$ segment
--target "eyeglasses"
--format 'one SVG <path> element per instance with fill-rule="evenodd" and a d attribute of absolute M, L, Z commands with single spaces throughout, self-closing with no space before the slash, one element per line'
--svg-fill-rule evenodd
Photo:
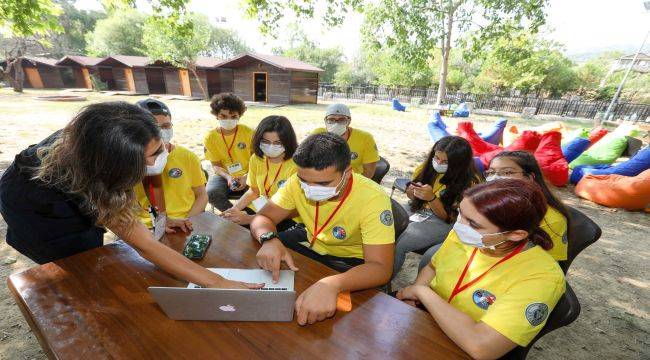
<path fill-rule="evenodd" d="M 489 170 L 485 172 L 486 177 L 495 175 L 504 177 L 508 177 L 517 174 L 523 174 L 526 172 L 522 171 L 512 171 L 510 170 L 500 171 Z"/>
<path fill-rule="evenodd" d="M 341 124 L 345 123 L 350 120 L 349 119 L 348 117 L 342 117 L 338 118 L 326 118 L 325 120 L 326 124 Z"/>

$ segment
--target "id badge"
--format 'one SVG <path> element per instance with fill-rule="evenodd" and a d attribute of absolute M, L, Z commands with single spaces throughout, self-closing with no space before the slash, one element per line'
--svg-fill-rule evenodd
<path fill-rule="evenodd" d="M 154 240 L 159 241 L 164 236 L 166 228 L 166 224 L 167 218 L 165 214 L 161 214 L 155 218 L 154 225 Z"/>
<path fill-rule="evenodd" d="M 241 163 L 237 162 L 232 164 L 227 167 L 229 174 L 234 174 L 243 170 L 243 167 Z"/>
<path fill-rule="evenodd" d="M 264 196 L 260 196 L 260 197 L 256 199 L 252 202 L 255 207 L 256 211 L 258 211 L 262 209 L 267 202 L 268 204 L 268 199 Z"/>

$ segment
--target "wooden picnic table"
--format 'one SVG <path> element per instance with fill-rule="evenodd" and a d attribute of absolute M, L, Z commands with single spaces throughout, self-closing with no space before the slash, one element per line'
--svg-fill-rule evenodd
<path fill-rule="evenodd" d="M 257 359 L 324 358 L 328 359 L 365 358 L 417 359 L 426 358 L 468 358 L 466 354 L 449 339 L 428 314 L 376 290 L 369 290 L 352 293 L 353 310 L 348 313 L 338 312 L 334 318 L 313 325 L 301 326 L 294 322 L 255 322 L 176 321 L 168 319 L 147 291 L 148 286 L 184 286 L 188 284 L 172 277 L 141 257 L 126 243 L 118 241 L 108 245 L 11 275 L 7 282 L 11 292 L 46 354 L 53 359 L 156 358 L 236 358 Z M 204 213 L 192 218 L 195 232 L 211 233 L 213 240 L 208 252 L 200 264 L 206 267 L 257 268 L 255 256 L 259 246 L 246 229 L 209 213 Z M 327 267 L 295 252 L 292 256 L 300 270 L 295 274 L 295 288 L 298 295 L 316 281 L 335 272 Z M 187 234 L 165 235 L 162 241 L 180 253 Z"/>

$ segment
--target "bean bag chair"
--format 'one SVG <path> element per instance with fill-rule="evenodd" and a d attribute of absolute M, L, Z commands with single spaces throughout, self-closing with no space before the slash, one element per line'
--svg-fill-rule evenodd
<path fill-rule="evenodd" d="M 519 130 L 516 125 L 512 125 L 508 127 L 505 129 L 504 134 L 502 145 L 507 146 L 510 144 L 520 136 L 521 136 Z"/>
<path fill-rule="evenodd" d="M 474 161 L 477 171 L 482 174 L 485 172 L 485 167 L 479 157 L 473 157 Z"/>
<path fill-rule="evenodd" d="M 569 181 L 573 184 L 577 184 L 584 176 L 589 174 L 593 171 L 598 170 L 603 170 L 611 167 L 611 165 L 600 164 L 602 165 L 581 165 L 576 167 L 572 170 L 571 175 Z"/>
<path fill-rule="evenodd" d="M 521 136 L 514 141 L 509 145 L 503 149 L 497 149 L 490 152 L 485 153 L 479 156 L 482 162 L 487 169 L 490 162 L 494 156 L 503 151 L 527 151 L 531 153 L 535 152 L 539 145 L 541 137 L 539 133 L 529 130 L 527 130 L 522 132 Z"/>
<path fill-rule="evenodd" d="M 507 119 L 500 119 L 494 124 L 492 129 L 484 134 L 483 133 L 479 133 L 482 139 L 491 144 L 498 145 L 502 143 L 505 129 L 507 123 Z"/>
<path fill-rule="evenodd" d="M 593 144 L 594 144 L 604 137 L 609 131 L 608 130 L 601 127 L 596 127 L 589 133 L 589 137 L 588 137 L 592 145 Z"/>
<path fill-rule="evenodd" d="M 627 136 L 629 136 L 636 131 L 634 127 L 635 126 L 621 125 L 614 131 L 605 135 L 605 136 L 592 146 L 571 162 L 569 163 L 569 167 L 572 169 L 580 165 L 588 165 L 611 164 L 616 161 L 626 149 L 627 145 Z"/>
<path fill-rule="evenodd" d="M 447 125 L 443 121 L 441 116 L 439 112 L 435 112 L 432 117 L 432 118 L 428 124 L 428 130 L 431 140 L 435 143 L 443 137 L 452 135 L 446 130 Z"/>
<path fill-rule="evenodd" d="M 566 127 L 563 122 L 549 122 L 551 123 L 546 123 L 544 124 L 531 129 L 533 131 L 535 131 L 541 134 L 554 131 L 560 132 L 562 134 L 567 132 Z"/>
<path fill-rule="evenodd" d="M 627 161 L 611 166 L 586 166 L 574 169 L 574 173 L 579 169 L 583 176 L 588 174 L 599 175 L 612 175 L 635 176 L 646 170 L 650 169 L 650 147 L 641 150 Z M 579 175 L 575 176 L 576 181 L 573 183 L 577 183 L 580 180 Z M 574 177 L 573 173 L 572 175 L 572 180 Z"/>
<path fill-rule="evenodd" d="M 562 134 L 558 131 L 552 131 L 541 135 L 538 147 L 535 151 L 534 155 L 541 169 L 544 176 L 549 182 L 558 187 L 565 186 L 569 178 L 568 164 L 562 152 L 561 143 Z"/>
<path fill-rule="evenodd" d="M 460 103 L 458 107 L 455 110 L 453 114 L 453 117 L 468 117 L 469 115 L 469 111 L 467 107 L 467 104 L 463 102 L 464 103 Z"/>
<path fill-rule="evenodd" d="M 650 168 L 636 176 L 631 177 L 620 175 L 586 175 L 578 184 L 575 189 L 576 195 L 583 198 L 604 206 L 615 208 L 621 208 L 632 211 L 639 210 L 647 210 L 650 206 Z"/>
<path fill-rule="evenodd" d="M 404 112 L 406 108 L 405 106 L 401 104 L 397 98 L 393 98 L 395 99 L 392 99 L 392 109 L 398 111 Z"/>
<path fill-rule="evenodd" d="M 584 152 L 591 146 L 591 141 L 585 137 L 585 138 L 580 137 L 576 137 L 576 138 L 570 141 L 562 146 L 562 152 L 566 161 L 570 162 L 574 160 Z"/>
<path fill-rule="evenodd" d="M 457 129 L 457 134 L 462 137 L 466 139 L 470 144 L 473 150 L 474 156 L 479 156 L 487 152 L 498 150 L 501 148 L 497 145 L 492 144 L 485 141 L 476 133 L 473 127 L 473 122 L 459 122 Z"/>
<path fill-rule="evenodd" d="M 574 140 L 578 138 L 581 138 L 588 139 L 589 135 L 589 130 L 586 128 L 580 128 L 576 130 L 575 130 L 567 135 L 566 137 L 563 137 L 562 144 L 563 147 L 567 144 Z"/>

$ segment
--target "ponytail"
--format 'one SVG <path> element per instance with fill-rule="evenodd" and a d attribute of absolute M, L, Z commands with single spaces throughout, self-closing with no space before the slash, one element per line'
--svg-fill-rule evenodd
<path fill-rule="evenodd" d="M 541 247 L 545 250 L 550 250 L 554 245 L 549 235 L 544 230 L 539 227 L 540 226 L 536 224 L 529 236 L 529 239 L 532 243 Z"/>

